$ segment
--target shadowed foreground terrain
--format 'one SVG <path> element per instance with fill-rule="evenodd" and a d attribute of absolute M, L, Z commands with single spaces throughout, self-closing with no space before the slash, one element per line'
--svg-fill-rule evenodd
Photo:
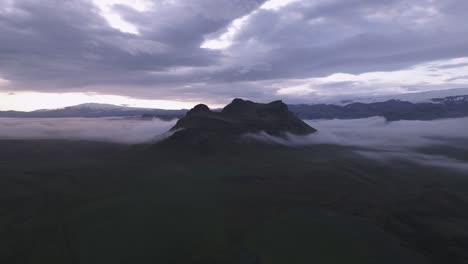
<path fill-rule="evenodd" d="M 203 152 L 181 146 L 151 145 L 130 146 L 80 141 L 32 141 L 0 141 L 0 263 L 9 263 L 466 263 L 468 259 L 468 179 L 466 173 L 422 166 L 407 162 L 379 163 L 357 155 L 352 148 L 327 145 L 318 145 L 305 148 L 291 148 L 254 144 L 238 144 Z"/>

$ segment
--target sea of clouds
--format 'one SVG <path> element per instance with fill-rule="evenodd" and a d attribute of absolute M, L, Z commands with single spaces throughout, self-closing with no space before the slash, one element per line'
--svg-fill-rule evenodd
<path fill-rule="evenodd" d="M 468 150 L 468 118 L 460 118 L 425 121 L 398 121 L 388 122 L 384 117 L 370 117 L 372 118 L 345 120 L 306 120 L 306 123 L 319 130 L 318 132 L 307 136 L 300 136 L 290 135 L 286 138 L 274 137 L 264 133 L 247 135 L 248 137 L 266 142 L 291 146 L 302 146 L 322 144 L 329 144 L 356 147 L 355 152 L 365 157 L 383 162 L 398 160 L 405 160 L 429 166 L 444 167 L 460 170 L 468 171 L 468 157 L 462 160 L 441 154 L 428 154 L 421 151 L 430 147 L 439 147 L 455 149 Z"/>
<path fill-rule="evenodd" d="M 468 158 L 450 157 L 444 153 L 428 154 L 420 150 L 430 147 L 438 147 L 456 149 L 464 149 L 468 152 L 468 118 L 462 118 L 425 121 L 400 121 L 388 122 L 383 118 L 377 117 L 363 119 L 345 120 L 306 120 L 308 124 L 317 129 L 317 133 L 305 136 L 290 135 L 286 138 L 274 137 L 265 133 L 247 135 L 247 137 L 269 143 L 293 146 L 305 146 L 323 144 L 330 144 L 354 147 L 356 153 L 381 162 L 392 161 L 397 159 L 409 161 L 429 166 L 446 167 L 454 169 L 468 171 Z M 155 142 L 163 139 L 170 135 L 168 131 L 177 121 L 165 121 L 157 119 L 149 120 L 144 120 L 136 118 L 0 118 L 0 139 L 53 139 L 82 140 L 132 144 Z"/>
<path fill-rule="evenodd" d="M 145 120 L 134 118 L 0 118 L 0 139 L 53 139 L 82 140 L 108 142 L 128 144 L 135 144 L 161 140 L 168 135 L 167 131 L 174 125 L 176 121 L 165 121 L 157 119 L 149 120 Z"/>

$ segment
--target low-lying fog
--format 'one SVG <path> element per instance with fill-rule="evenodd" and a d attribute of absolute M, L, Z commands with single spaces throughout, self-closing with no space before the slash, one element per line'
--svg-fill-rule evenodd
<path fill-rule="evenodd" d="M 399 121 L 387 122 L 383 117 L 371 117 L 371 118 L 347 120 L 311 120 L 306 122 L 313 127 L 316 127 L 319 131 L 316 136 L 309 139 L 316 143 L 332 143 L 342 145 L 347 145 L 397 150 L 410 148 L 423 147 L 429 145 L 443 145 L 447 144 L 447 140 L 468 140 L 468 118 L 445 119 L 429 121 Z"/>
<path fill-rule="evenodd" d="M 59 139 L 82 140 L 110 142 L 132 144 L 148 142 L 162 138 L 164 133 L 168 131 L 177 121 L 164 121 L 157 119 L 149 120 L 145 120 L 133 118 L 0 118 L 0 139 Z"/>
<path fill-rule="evenodd" d="M 387 122 L 382 116 L 362 119 L 346 120 L 306 120 L 308 124 L 320 131 L 310 136 L 298 136 L 290 135 L 287 140 L 270 136 L 265 134 L 248 135 L 262 141 L 294 146 L 300 146 L 318 144 L 331 144 L 358 147 L 357 154 L 384 162 L 396 160 L 405 160 L 430 166 L 445 167 L 460 170 L 468 170 L 468 118 L 445 119 L 429 121 L 401 121 Z"/>
<path fill-rule="evenodd" d="M 398 160 L 404 160 L 428 166 L 442 167 L 464 171 L 468 171 L 468 118 L 447 119 L 428 121 L 406 121 L 386 122 L 385 118 L 377 117 L 364 119 L 349 120 L 307 121 L 311 126 L 315 126 L 321 131 L 314 137 L 309 137 L 310 142 L 319 143 L 328 143 L 361 147 L 365 150 L 355 151 L 366 157 L 383 162 Z"/>
<path fill-rule="evenodd" d="M 462 155 L 468 152 L 468 118 L 449 119 L 430 121 L 406 121 L 386 122 L 384 118 L 377 117 L 363 119 L 349 120 L 311 120 L 305 121 L 320 132 L 307 136 L 290 136 L 288 140 L 277 138 L 264 134 L 248 135 L 252 138 L 273 143 L 295 146 L 322 144 L 332 144 L 357 147 L 356 152 L 366 157 L 375 159 L 384 162 L 397 159 L 409 161 L 432 166 L 445 167 L 468 171 L 468 157 Z M 176 121 L 163 121 L 158 119 L 146 120 L 127 118 L 49 118 L 40 119 L 28 118 L 0 118 L 0 139 L 63 139 L 99 141 L 132 144 L 156 141 L 164 138 L 164 134 L 174 125 Z M 445 149 L 457 150 L 446 153 Z M 436 150 L 428 152 L 429 147 Z"/>

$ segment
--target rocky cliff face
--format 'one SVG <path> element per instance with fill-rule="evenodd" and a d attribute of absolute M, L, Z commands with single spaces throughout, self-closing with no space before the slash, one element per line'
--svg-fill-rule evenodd
<path fill-rule="evenodd" d="M 191 143 L 201 143 L 211 141 L 227 141 L 236 139 L 246 133 L 257 133 L 262 131 L 275 136 L 283 136 L 287 133 L 300 135 L 304 135 L 316 132 L 316 130 L 308 125 L 289 111 L 287 105 L 280 101 L 277 101 L 266 104 L 256 103 L 240 99 L 235 99 L 220 112 L 211 111 L 206 105 L 197 105 L 187 113 L 185 117 L 181 118 L 171 130 L 175 132 L 169 140 L 180 140 Z"/>

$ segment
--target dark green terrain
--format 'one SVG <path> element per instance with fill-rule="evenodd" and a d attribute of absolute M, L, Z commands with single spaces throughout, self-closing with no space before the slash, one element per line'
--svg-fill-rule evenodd
<path fill-rule="evenodd" d="M 140 145 L 130 146 L 80 141 L 0 141 L 0 263 L 247 263 L 468 263 L 468 178 L 465 172 L 426 167 L 403 161 L 381 163 L 361 157 L 350 148 L 327 145 L 318 145 L 305 148 L 291 148 L 254 144 L 231 144 L 223 148 L 200 151 L 191 147 L 163 145 Z M 426 152 L 439 152 L 448 150 L 434 149 Z"/>

